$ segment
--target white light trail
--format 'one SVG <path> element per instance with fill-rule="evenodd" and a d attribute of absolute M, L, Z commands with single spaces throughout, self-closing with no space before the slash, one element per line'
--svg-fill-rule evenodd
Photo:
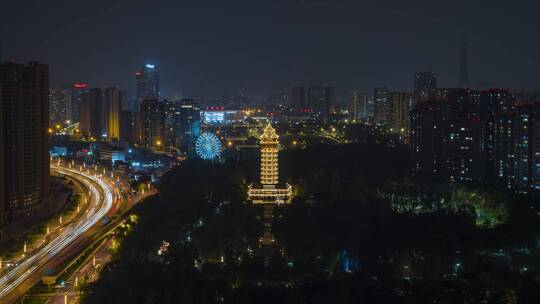
<path fill-rule="evenodd" d="M 97 178 L 92 175 L 74 170 L 53 166 L 54 169 L 73 178 L 79 179 L 83 178 L 90 190 L 91 196 L 90 202 L 93 206 L 89 209 L 87 217 L 81 217 L 77 222 L 73 222 L 69 224 L 55 237 L 46 245 L 42 248 L 30 253 L 15 263 L 16 266 L 6 270 L 0 274 L 0 299 L 7 295 L 45 264 L 52 258 L 56 256 L 70 244 L 101 220 L 113 206 L 113 189 L 107 183 L 102 180 Z M 103 198 L 97 188 L 91 183 L 87 181 L 90 180 L 99 186 L 104 194 Z"/>

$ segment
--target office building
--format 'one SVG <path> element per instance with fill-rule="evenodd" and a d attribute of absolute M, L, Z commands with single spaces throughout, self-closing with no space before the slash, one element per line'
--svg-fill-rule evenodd
<path fill-rule="evenodd" d="M 124 148 L 118 147 L 107 143 L 99 144 L 98 151 L 99 160 L 108 165 L 114 166 L 117 161 L 126 163 L 126 153 Z"/>
<path fill-rule="evenodd" d="M 123 96 L 122 109 L 124 111 L 136 112 L 139 111 L 139 103 L 136 101 L 138 100 L 131 100 L 126 99 L 126 96 Z"/>
<path fill-rule="evenodd" d="M 186 151 L 192 149 L 196 140 L 200 133 L 201 114 L 199 104 L 194 100 L 189 98 L 185 98 L 178 101 L 166 101 L 166 126 L 167 146 L 174 147 Z"/>
<path fill-rule="evenodd" d="M 32 216 L 42 209 L 48 200 L 49 190 L 49 147 L 48 140 L 49 112 L 48 98 L 49 94 L 49 74 L 47 65 L 34 62 L 26 64 L 7 63 L 0 65 L 0 143 L 0 206 L 0 225 L 6 220 L 9 221 Z"/>
<path fill-rule="evenodd" d="M 246 120 L 246 116 L 243 111 L 237 110 L 225 110 L 224 107 L 211 106 L 204 109 L 200 111 L 201 120 L 207 125 L 224 125 L 231 124 L 240 123 Z"/>
<path fill-rule="evenodd" d="M 160 96 L 159 73 L 159 66 L 152 64 L 145 64 L 136 74 L 136 90 L 137 100 L 139 104 L 144 100 L 159 100 Z"/>
<path fill-rule="evenodd" d="M 181 103 L 179 110 L 179 120 L 176 121 L 176 125 L 175 129 L 176 133 L 176 141 L 179 145 L 181 149 L 188 152 L 193 150 L 195 142 L 200 134 L 200 123 L 201 117 L 200 112 L 200 108 L 198 103 L 191 99 L 184 99 Z"/>

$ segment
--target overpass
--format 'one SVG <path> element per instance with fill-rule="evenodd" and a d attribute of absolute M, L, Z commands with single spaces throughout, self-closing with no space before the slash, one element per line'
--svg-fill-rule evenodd
<path fill-rule="evenodd" d="M 92 236 L 96 234 L 104 224 L 102 221 L 113 207 L 115 193 L 115 189 L 99 175 L 86 172 L 80 169 L 62 167 L 55 164 L 50 167 L 56 172 L 77 180 L 88 187 L 90 198 L 85 215 L 81 216 L 61 229 L 58 233 L 50 238 L 45 244 L 17 260 L 11 267 L 3 271 L 0 275 L 0 303 L 10 303 L 18 298 L 39 281 L 44 270 L 48 267 L 65 263 L 66 259 L 81 250 Z"/>

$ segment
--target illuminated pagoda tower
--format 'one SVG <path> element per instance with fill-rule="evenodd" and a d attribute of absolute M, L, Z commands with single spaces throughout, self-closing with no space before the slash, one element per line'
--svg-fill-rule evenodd
<path fill-rule="evenodd" d="M 261 152 L 261 174 L 260 183 L 263 185 L 276 185 L 278 182 L 278 167 L 279 169 L 278 159 L 279 137 L 276 133 L 274 128 L 269 124 L 265 128 L 263 133 L 260 138 Z"/>
<path fill-rule="evenodd" d="M 265 228 L 262 240 L 263 245 L 269 245 L 273 243 L 273 239 L 271 231 L 271 227 L 274 205 L 289 204 L 291 201 L 292 191 L 292 187 L 285 183 L 279 183 L 279 166 L 278 161 L 279 141 L 279 137 L 274 129 L 269 122 L 264 129 L 263 133 L 260 138 L 261 156 L 261 172 L 260 183 L 249 186 L 248 195 L 249 199 L 255 204 L 264 204 L 264 222 Z"/>

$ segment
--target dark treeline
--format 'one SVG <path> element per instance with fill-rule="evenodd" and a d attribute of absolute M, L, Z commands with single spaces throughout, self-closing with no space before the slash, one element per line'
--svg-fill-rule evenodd
<path fill-rule="evenodd" d="M 275 208 L 273 228 L 276 244 L 272 249 L 261 249 L 258 240 L 262 233 L 261 208 L 247 203 L 246 192 L 249 183 L 258 180 L 258 160 L 254 158 L 238 163 L 213 164 L 196 160 L 187 161 L 164 176 L 159 186 L 160 193 L 135 208 L 140 220 L 121 242 L 120 248 L 97 282 L 87 287 L 86 303 L 479 303 L 530 303 L 540 298 L 538 241 L 540 232 L 538 216 L 528 208 L 527 203 L 509 196 L 509 218 L 505 223 L 492 228 L 479 228 L 470 212 L 456 213 L 437 212 L 417 215 L 396 213 L 380 195 L 381 191 L 412 188 L 415 184 L 409 175 L 408 152 L 402 148 L 390 148 L 375 144 L 353 144 L 341 146 L 321 146 L 309 149 L 284 151 L 280 154 L 281 178 L 295 186 L 295 199 L 291 205 Z"/>

